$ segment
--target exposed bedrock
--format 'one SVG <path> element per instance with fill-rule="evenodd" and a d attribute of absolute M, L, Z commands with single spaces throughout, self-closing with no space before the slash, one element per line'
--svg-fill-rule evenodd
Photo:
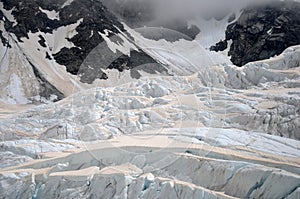
<path fill-rule="evenodd" d="M 261 4 L 245 8 L 242 12 L 241 16 L 233 23 L 228 26 L 226 32 L 226 39 L 212 47 L 211 50 L 218 51 L 222 51 L 226 49 L 229 41 L 232 41 L 228 55 L 231 56 L 231 61 L 236 65 L 241 66 L 253 61 L 266 59 L 282 53 L 287 47 L 300 44 L 300 12 L 299 14 L 300 7 L 300 3 L 295 1 L 275 1 L 270 4 Z"/>

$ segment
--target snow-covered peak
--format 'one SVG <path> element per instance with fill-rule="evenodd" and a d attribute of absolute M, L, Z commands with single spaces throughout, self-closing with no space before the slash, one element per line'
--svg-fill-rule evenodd
<path fill-rule="evenodd" d="M 242 10 L 231 6 L 229 2 L 239 1 L 242 6 L 247 1 L 229 0 L 195 1 L 167 1 L 157 0 L 161 10 L 151 6 L 154 1 L 143 0 L 103 1 L 107 8 L 98 0 L 63 0 L 23 1 L 11 0 L 0 2 L 0 198 L 229 198 L 279 198 L 298 199 L 300 191 L 300 124 L 300 47 L 297 43 L 298 14 L 295 10 L 299 4 L 279 1 L 266 8 L 265 3 L 252 5 Z M 239 67 L 234 64 L 237 57 L 246 65 Z M 175 18 L 165 14 L 175 10 Z M 207 11 L 196 14 L 185 11 Z M 211 12 L 210 7 L 223 12 Z M 111 5 L 121 5 L 112 9 Z"/>

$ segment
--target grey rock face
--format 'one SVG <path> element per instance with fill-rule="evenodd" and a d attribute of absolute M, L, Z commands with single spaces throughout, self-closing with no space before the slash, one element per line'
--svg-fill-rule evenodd
<path fill-rule="evenodd" d="M 141 65 L 148 64 L 148 66 L 143 68 L 147 71 L 151 71 L 161 70 L 156 68 L 160 68 L 155 60 L 142 50 L 134 51 L 129 55 L 125 55 L 121 51 L 113 52 L 104 39 L 104 35 L 114 41 L 117 45 L 122 46 L 124 38 L 120 39 L 118 35 L 122 33 L 126 32 L 123 25 L 119 21 L 100 1 L 93 1 L 77 0 L 66 3 L 68 1 L 39 1 L 29 0 L 24 2 L 14 1 L 1 1 L 0 20 L 0 40 L 2 45 L 0 46 L 2 54 L 5 58 L 5 62 L 1 63 L 1 67 L 15 68 L 22 72 L 22 68 L 25 62 L 30 69 L 28 76 L 35 76 L 32 78 L 36 83 L 35 92 L 29 91 L 31 88 L 26 87 L 26 81 L 23 77 L 19 78 L 26 97 L 33 98 L 38 101 L 38 95 L 48 100 L 55 95 L 57 100 L 62 99 L 66 94 L 57 84 L 45 69 L 41 69 L 41 65 L 53 71 L 60 65 L 65 66 L 67 73 L 80 76 L 80 81 L 84 83 L 93 83 L 95 79 L 108 79 L 107 74 L 103 71 L 106 69 L 115 69 L 120 71 L 129 70 Z M 87 60 L 93 62 L 93 66 L 87 65 L 83 63 L 94 49 L 95 56 Z M 129 38 L 130 47 L 124 45 L 124 48 L 130 48 L 135 46 L 133 38 Z M 130 75 L 135 78 L 139 78 L 140 74 L 134 69 Z M 101 50 L 95 52 L 95 48 L 100 45 Z M 14 61 L 16 56 L 21 58 L 18 62 Z M 4 99 L 6 94 L 2 94 Z M 1 86 L 5 87 L 4 82 Z M 130 37 L 128 34 L 124 37 Z"/>
<path fill-rule="evenodd" d="M 211 50 L 218 51 L 224 51 L 227 47 L 227 42 L 231 40 L 233 42 L 231 46 L 228 55 L 231 56 L 231 61 L 236 65 L 241 66 L 253 61 L 266 59 L 282 53 L 287 47 L 299 44 L 300 42 L 300 15 L 299 11 L 300 7 L 300 3 L 293 1 L 276 1 L 271 4 L 265 4 L 257 6 L 251 6 L 243 10 L 241 15 L 236 22 L 233 23 L 228 26 L 226 32 L 226 37 L 225 41 L 222 41 L 211 48 Z"/>
<path fill-rule="evenodd" d="M 64 47 L 57 53 L 53 54 L 54 59 L 60 64 L 66 66 L 68 73 L 77 74 L 81 64 L 90 51 L 100 43 L 104 41 L 102 37 L 98 34 L 96 34 L 98 31 L 104 33 L 103 30 L 110 30 L 112 34 L 124 30 L 124 29 L 120 22 L 104 7 L 100 1 L 89 1 L 75 0 L 69 5 L 62 7 L 64 1 L 57 1 L 56 3 L 45 1 L 27 1 L 23 2 L 15 1 L 4 1 L 4 9 L 9 10 L 13 9 L 12 14 L 16 20 L 17 24 L 13 25 L 9 21 L 5 23 L 5 26 L 7 31 L 16 35 L 19 41 L 22 41 L 22 38 L 27 37 L 29 32 L 34 33 L 40 31 L 44 33 L 53 33 L 53 31 L 60 27 L 66 26 L 77 22 L 78 20 L 82 19 L 82 23 L 76 28 L 77 34 L 68 40 L 76 46 L 71 48 Z M 47 15 L 40 9 L 45 9 L 58 12 L 59 14 L 59 19 L 49 19 Z M 91 32 L 95 32 L 96 33 L 91 36 Z"/>

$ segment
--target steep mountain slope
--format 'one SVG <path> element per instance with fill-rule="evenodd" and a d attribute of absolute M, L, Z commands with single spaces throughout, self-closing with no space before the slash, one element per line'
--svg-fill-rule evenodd
<path fill-rule="evenodd" d="M 39 100 L 40 96 L 48 99 L 55 98 L 59 99 L 72 93 L 90 86 L 80 83 L 83 82 L 93 83 L 95 79 L 107 79 L 107 75 L 103 70 L 108 68 L 122 71 L 126 68 L 109 63 L 123 55 L 129 55 L 132 48 L 133 60 L 145 58 L 145 62 L 156 63 L 157 62 L 137 48 L 130 40 L 126 39 L 127 35 L 122 35 L 124 31 L 123 25 L 102 5 L 100 1 L 82 1 L 78 0 L 67 3 L 63 1 L 58 1 L 54 4 L 44 1 L 32 1 L 23 2 L 15 1 L 7 1 L 1 2 L 1 53 L 2 57 L 1 62 L 1 67 L 4 70 L 9 67 L 10 72 L 6 71 L 6 81 L 3 81 L 1 85 L 6 92 L 1 93 L 1 97 L 5 102 L 18 103 L 29 103 L 33 100 Z M 81 66 L 86 57 L 97 45 L 101 45 L 101 52 L 97 53 L 98 60 L 105 60 L 105 64 L 98 66 L 94 68 Z M 123 41 L 124 48 L 121 43 L 116 55 L 105 42 L 105 39 L 113 36 L 114 41 Z M 9 89 L 9 85 L 13 86 L 17 89 L 18 93 Z M 28 80 L 32 77 L 32 81 Z"/>
<path fill-rule="evenodd" d="M 295 22 L 291 27 L 297 30 L 298 19 L 293 17 L 293 8 L 284 11 L 285 2 L 274 16 L 268 13 L 279 7 L 262 8 L 257 10 L 234 8 L 235 17 L 227 9 L 213 17 L 204 13 L 178 18 L 168 18 L 161 20 L 151 12 L 158 12 L 151 2 L 133 0 L 115 1 L 103 1 L 107 8 L 98 0 L 60 0 L 24 1 L 0 1 L 0 52 L 1 58 L 0 71 L 0 157 L 0 198 L 199 198 L 280 198 L 299 199 L 300 192 L 300 45 L 294 45 L 281 52 L 274 48 L 265 48 L 266 40 L 260 40 L 270 33 L 267 29 L 284 16 L 289 18 L 288 23 Z M 298 43 L 288 39 L 293 36 L 292 32 L 276 35 L 275 44 L 283 39 L 285 47 Z M 254 34 L 249 26 L 259 22 L 264 23 L 261 34 Z M 266 59 L 251 48 L 266 49 Z M 248 63 L 240 67 L 233 64 L 237 58 Z M 250 48 L 247 60 L 237 49 L 247 50 Z M 234 30 L 247 37 L 242 40 L 235 35 Z M 186 6 L 198 10 L 196 4 Z M 225 41 L 214 46 L 220 39 Z M 258 43 L 252 46 L 246 42 Z M 237 25 L 247 23 L 246 27 Z M 280 32 L 287 28 L 282 26 Z"/>
<path fill-rule="evenodd" d="M 227 48 L 229 40 L 232 44 L 227 55 L 231 56 L 231 61 L 236 65 L 241 66 L 253 61 L 266 59 L 282 53 L 287 47 L 299 44 L 300 42 L 300 12 L 299 14 L 300 7 L 300 3 L 293 1 L 275 1 L 275 2 L 256 5 L 245 8 L 238 20 L 227 27 L 226 34 L 226 39 L 210 49 L 215 50 L 223 50 Z"/>
<path fill-rule="evenodd" d="M 207 19 L 197 15 L 191 16 L 187 19 L 166 18 L 158 19 L 155 15 L 156 11 L 153 4 L 142 1 L 135 7 L 131 6 L 135 1 L 103 1 L 108 7 L 117 9 L 110 9 L 121 18 L 117 18 L 98 1 L 57 1 L 53 2 L 29 0 L 25 2 L 13 1 L 4 1 L 0 3 L 1 29 L 1 67 L 4 75 L 1 81 L 2 92 L 0 98 L 3 103 L 13 103 L 20 104 L 58 100 L 80 90 L 91 88 L 97 85 L 114 85 L 117 79 L 109 77 L 119 72 L 119 76 L 123 76 L 123 71 L 130 70 L 129 79 L 139 78 L 144 74 L 169 74 L 189 75 L 195 72 L 204 71 L 203 67 L 208 67 L 213 65 L 234 63 L 238 65 L 253 61 L 270 57 L 281 52 L 288 46 L 298 44 L 297 29 L 299 25 L 296 11 L 299 3 L 291 2 L 287 4 L 281 2 L 269 8 L 262 8 L 255 11 L 251 16 L 261 15 L 261 23 L 265 27 L 260 37 L 268 37 L 268 29 L 274 27 L 282 27 L 283 34 L 279 34 L 275 31 L 276 41 L 270 46 L 260 38 L 254 38 L 252 29 L 242 27 L 252 25 L 252 20 L 244 20 L 253 9 L 249 8 L 243 10 L 241 15 L 236 9 L 236 20 L 232 18 L 230 13 L 218 17 Z M 218 41 L 225 39 L 225 30 L 227 26 L 226 41 L 211 48 L 217 51 L 226 49 L 226 43 L 232 44 L 223 52 L 215 53 L 207 50 Z M 231 34 L 238 31 L 240 26 L 245 38 L 242 42 L 238 39 L 240 34 Z M 294 28 L 288 33 L 282 23 L 292 24 Z M 275 25 L 267 21 L 274 10 L 277 14 L 273 16 Z M 164 53 L 173 54 L 171 62 L 164 58 Z M 178 64 L 182 58 L 188 60 L 189 64 Z M 285 22 L 279 19 L 283 17 L 291 19 Z M 129 23 L 130 27 L 120 22 L 122 21 Z M 230 62 L 227 52 L 232 57 Z M 99 81 L 108 79 L 107 83 Z M 134 16 L 141 15 L 141 19 Z M 276 11 L 279 6 L 282 10 Z M 291 9 L 283 11 L 286 7 Z M 134 17 L 138 22 L 132 21 Z M 262 52 L 259 48 L 265 48 Z M 127 16 L 131 14 L 135 17 Z M 245 52 L 245 57 L 241 54 Z"/>
<path fill-rule="evenodd" d="M 3 115 L 0 123 L 2 142 L 0 142 L 1 164 L 4 168 L 0 170 L 0 189 L 1 197 L 8 198 L 12 196 L 18 197 L 67 198 L 78 197 L 85 198 L 109 195 L 113 197 L 165 197 L 165 194 L 174 194 L 184 198 L 191 198 L 204 194 L 203 198 L 261 197 L 268 198 L 297 198 L 299 194 L 299 152 L 300 148 L 299 135 L 299 82 L 300 78 L 299 63 L 299 45 L 288 49 L 279 57 L 261 62 L 252 63 L 241 68 L 235 66 L 215 67 L 207 73 L 197 73 L 190 76 L 158 76 L 144 77 L 119 86 L 104 88 L 99 87 L 76 93 L 54 104 L 39 106 L 20 112 Z"/>

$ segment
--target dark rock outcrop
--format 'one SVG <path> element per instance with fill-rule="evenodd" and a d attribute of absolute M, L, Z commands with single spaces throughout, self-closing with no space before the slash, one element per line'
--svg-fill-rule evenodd
<path fill-rule="evenodd" d="M 96 79 L 107 79 L 107 75 L 103 71 L 103 69 L 116 69 L 120 71 L 127 69 L 129 70 L 140 65 L 150 62 L 157 63 L 149 55 L 141 51 L 132 53 L 132 58 L 117 52 L 116 54 L 109 49 L 107 45 L 102 45 L 106 42 L 98 32 L 104 33 L 106 29 L 107 36 L 117 40 L 117 34 L 121 32 L 125 32 L 123 25 L 119 21 L 99 0 L 75 0 L 65 6 L 65 0 L 43 0 L 39 1 L 31 0 L 22 1 L 14 0 L 3 0 L 3 6 L 5 10 L 11 10 L 11 13 L 15 19 L 15 23 L 7 20 L 0 10 L 0 17 L 4 23 L 5 30 L 10 34 L 14 34 L 20 43 L 25 38 L 29 38 L 28 33 L 38 33 L 38 32 L 51 34 L 59 28 L 77 23 L 82 20 L 76 28 L 76 34 L 70 38 L 65 38 L 75 46 L 71 47 L 64 47 L 54 54 L 51 49 L 45 53 L 45 58 L 50 60 L 54 59 L 59 64 L 66 66 L 66 71 L 74 75 L 79 75 L 82 82 L 91 83 Z M 101 49 L 95 52 L 99 54 L 92 55 L 93 67 L 87 66 L 83 64 L 84 61 L 100 43 Z M 47 47 L 47 41 L 40 33 L 38 43 L 40 46 L 37 50 Z M 50 19 L 43 10 L 58 12 L 58 18 Z M 1 30 L 0 37 L 4 46 L 9 46 L 8 40 L 2 36 Z M 126 57 L 125 59 L 130 61 L 130 67 L 124 67 L 124 62 L 119 57 Z M 130 13 L 126 7 L 122 7 L 124 14 L 129 17 Z M 142 7 L 133 6 L 137 11 Z M 38 73 L 38 66 L 34 70 Z M 131 60 L 135 60 L 133 65 Z M 123 41 L 116 41 L 121 43 Z M 133 20 L 133 15 L 131 20 Z"/>
<path fill-rule="evenodd" d="M 210 49 L 212 51 L 216 51 L 216 52 L 220 51 L 224 51 L 226 48 L 227 50 L 228 44 L 227 40 L 223 40 L 225 41 L 221 41 L 214 46 L 211 46 Z"/>
<path fill-rule="evenodd" d="M 57 0 L 53 1 L 47 0 L 40 1 L 30 0 L 23 1 L 11 0 L 4 0 L 3 3 L 4 9 L 8 10 L 12 10 L 12 14 L 17 22 L 14 26 L 12 22 L 5 20 L 5 27 L 6 31 L 15 34 L 20 43 L 22 42 L 22 38 L 28 38 L 28 32 L 35 33 L 39 32 L 47 33 L 51 33 L 58 28 L 61 27 L 76 23 L 80 18 L 82 21 L 76 29 L 77 34 L 68 40 L 76 46 L 72 48 L 63 48 L 57 53 L 53 55 L 53 56 L 57 63 L 66 66 L 67 71 L 73 74 L 77 74 L 78 71 L 81 64 L 90 51 L 100 43 L 104 41 L 102 37 L 97 33 L 98 31 L 104 33 L 104 30 L 109 30 L 111 35 L 115 33 L 119 33 L 119 30 L 123 31 L 124 29 L 122 24 L 117 20 L 115 16 L 106 9 L 99 0 L 74 0 L 70 5 L 62 6 L 66 2 L 63 0 Z M 47 15 L 40 9 L 59 12 L 59 19 L 49 19 Z M 42 47 L 46 47 L 45 40 L 41 35 L 40 38 L 39 43 Z M 91 32 L 95 33 L 91 37 Z"/>
<path fill-rule="evenodd" d="M 7 37 L 6 39 L 3 35 L 3 30 L 0 29 L 0 38 L 2 43 L 4 47 L 8 47 L 11 48 L 11 47 L 7 39 Z M 2 11 L 0 9 L 0 21 L 4 21 L 3 22 L 7 21 L 6 17 L 4 16 Z"/>
<path fill-rule="evenodd" d="M 125 70 L 134 69 L 134 70 L 131 70 L 131 76 L 134 78 L 139 78 L 141 75 L 136 70 L 142 70 L 151 74 L 153 74 L 156 72 L 163 73 L 167 73 L 167 70 L 162 66 L 155 60 L 143 51 L 143 50 L 139 49 L 139 51 L 134 50 L 130 52 L 130 56 L 126 55 L 121 56 L 109 65 L 108 69 L 116 69 L 116 68 L 121 72 Z"/>
<path fill-rule="evenodd" d="M 46 43 L 44 42 L 46 42 L 43 36 L 41 35 L 39 35 L 40 40 L 38 41 L 41 46 L 45 48 L 46 47 L 47 47 Z"/>
<path fill-rule="evenodd" d="M 58 101 L 64 98 L 65 97 L 63 93 L 61 92 L 50 83 L 47 80 L 36 68 L 36 67 L 29 62 L 32 65 L 33 71 L 37 79 L 41 85 L 41 90 L 39 91 L 39 95 L 47 99 L 51 99 L 51 96 L 53 95 L 57 96 L 55 97 L 57 98 L 52 101 Z"/>
<path fill-rule="evenodd" d="M 48 18 L 47 15 L 40 10 L 40 7 L 46 9 L 48 8 L 44 6 L 49 4 L 41 3 L 46 1 L 41 1 L 28 0 L 24 1 L 10 0 L 3 0 L 3 5 L 4 9 L 8 10 L 12 10 L 11 14 L 13 15 L 17 23 L 14 25 L 10 22 L 6 21 L 5 28 L 8 32 L 13 33 L 16 35 L 19 41 L 22 41 L 23 36 L 24 37 L 28 38 L 28 33 L 30 32 L 35 33 L 39 31 L 46 33 L 52 33 L 52 31 L 62 25 L 63 25 L 59 20 L 55 19 L 53 20 Z M 54 8 L 51 6 L 51 11 Z"/>
<path fill-rule="evenodd" d="M 266 59 L 282 53 L 287 47 L 300 44 L 300 3 L 293 1 L 277 1 L 275 2 L 253 6 L 244 9 L 242 14 L 237 21 L 228 26 L 226 32 L 226 40 L 222 41 L 211 48 L 211 50 L 218 51 L 222 51 L 227 48 L 227 41 L 232 40 L 228 56 L 231 56 L 231 60 L 235 65 L 240 66 L 244 65 L 249 62 Z"/>
<path fill-rule="evenodd" d="M 167 71 L 164 66 L 163 66 L 141 49 L 137 50 L 131 50 L 129 54 L 130 55 L 124 54 L 117 50 L 117 53 L 111 53 L 109 49 L 104 47 L 106 46 L 102 44 L 93 49 L 93 50 L 87 57 L 81 65 L 79 71 L 78 71 L 81 82 L 88 83 L 92 83 L 96 79 L 108 79 L 109 70 L 113 70 L 115 69 L 120 72 L 124 72 L 125 70 L 129 70 L 132 78 L 138 78 L 142 77 L 138 71 L 143 71 L 152 74 L 157 72 L 161 74 L 162 73 L 166 75 Z M 117 39 L 114 36 L 111 40 Z"/>

